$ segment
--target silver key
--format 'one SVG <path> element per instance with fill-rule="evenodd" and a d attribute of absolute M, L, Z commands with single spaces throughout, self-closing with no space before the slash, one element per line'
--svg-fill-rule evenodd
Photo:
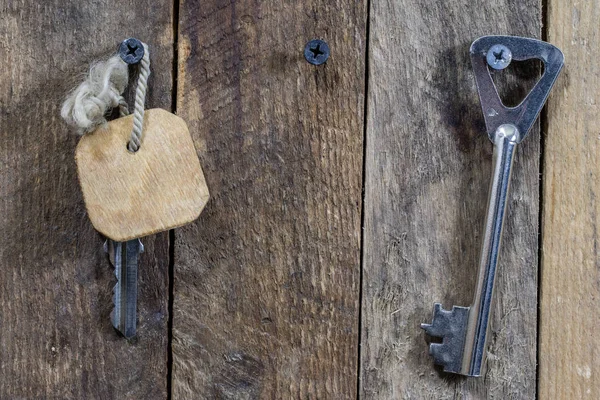
<path fill-rule="evenodd" d="M 135 239 L 124 242 L 116 242 L 109 239 L 105 243 L 105 250 L 109 255 L 110 260 L 115 269 L 115 274 L 117 281 L 114 288 L 113 301 L 114 308 L 111 314 L 112 325 L 126 338 L 131 338 L 136 335 L 137 301 L 137 288 L 139 255 L 144 251 L 144 247 L 142 243 L 139 239 Z"/>
<path fill-rule="evenodd" d="M 451 311 L 444 310 L 439 303 L 434 304 L 433 323 L 420 325 L 431 336 L 442 338 L 442 343 L 430 343 L 430 351 L 435 363 L 444 367 L 444 371 L 470 376 L 481 376 L 484 370 L 486 359 L 487 332 L 491 318 L 492 303 L 502 230 L 506 208 L 513 160 L 517 144 L 524 140 L 538 116 L 564 63 L 564 56 L 559 49 L 547 43 L 534 39 L 506 36 L 485 36 L 473 41 L 470 53 L 489 138 L 494 145 L 493 170 L 476 290 L 473 303 L 470 307 L 453 306 Z M 522 61 L 534 58 L 540 59 L 544 64 L 544 74 L 529 94 L 517 107 L 507 108 L 502 104 L 492 80 L 488 67 L 498 70 L 506 68 L 512 60 Z"/>

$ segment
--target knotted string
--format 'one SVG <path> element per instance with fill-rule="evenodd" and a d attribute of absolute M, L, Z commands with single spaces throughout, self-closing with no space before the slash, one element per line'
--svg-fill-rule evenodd
<path fill-rule="evenodd" d="M 92 132 L 99 127 L 107 123 L 106 116 L 112 109 L 118 107 L 121 116 L 129 115 L 129 110 L 126 102 L 122 94 L 126 89 L 129 79 L 128 66 L 118 54 L 105 61 L 93 64 L 86 79 L 69 95 L 63 104 L 61 111 L 62 118 L 70 125 L 75 127 L 80 135 Z M 150 60 L 148 46 L 143 42 L 144 54 L 141 60 L 136 89 L 133 118 L 133 126 L 128 147 L 129 151 L 135 152 L 140 148 L 143 131 L 143 124 L 145 108 L 145 100 L 150 72 Z"/>

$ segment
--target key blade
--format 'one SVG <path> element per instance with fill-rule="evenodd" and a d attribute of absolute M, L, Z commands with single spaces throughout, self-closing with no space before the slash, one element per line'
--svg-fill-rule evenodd
<path fill-rule="evenodd" d="M 451 311 L 444 310 L 439 302 L 434 304 L 434 312 L 432 324 L 421 324 L 421 328 L 430 336 L 435 337 L 442 338 L 442 343 L 431 343 L 429 351 L 434 360 L 435 364 L 443 366 L 445 372 L 449 372 L 461 374 L 465 339 L 470 307 L 465 307 L 453 306 Z"/>
<path fill-rule="evenodd" d="M 117 281 L 114 288 L 113 299 L 114 308 L 111 314 L 112 325 L 126 338 L 131 338 L 136 335 L 137 293 L 138 262 L 140 253 L 144 251 L 143 245 L 139 239 L 134 239 L 126 242 L 117 242 L 108 240 L 105 246 L 115 270 L 115 274 Z"/>

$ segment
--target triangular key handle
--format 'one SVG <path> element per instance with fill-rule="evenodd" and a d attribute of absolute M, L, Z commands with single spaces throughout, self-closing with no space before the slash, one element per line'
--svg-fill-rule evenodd
<path fill-rule="evenodd" d="M 470 49 L 470 54 L 489 138 L 493 141 L 496 130 L 502 124 L 512 124 L 516 126 L 519 132 L 519 143 L 525 138 L 543 107 L 555 81 L 564 63 L 564 56 L 558 48 L 548 43 L 535 39 L 512 36 L 483 36 L 473 42 Z M 488 60 L 503 62 L 499 67 L 492 66 L 497 69 L 505 68 L 511 60 L 523 61 L 531 59 L 540 59 L 544 64 L 544 73 L 531 91 L 520 104 L 515 107 L 507 107 L 502 103 L 489 71 Z M 505 49 L 506 55 L 501 50 L 495 53 L 494 49 Z M 497 57 L 496 61 L 493 57 Z"/>

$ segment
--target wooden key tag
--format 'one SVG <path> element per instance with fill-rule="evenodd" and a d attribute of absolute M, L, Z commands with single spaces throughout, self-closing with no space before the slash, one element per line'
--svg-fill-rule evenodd
<path fill-rule="evenodd" d="M 178 227 L 193 221 L 199 216 L 209 198 L 209 192 L 191 136 L 184 119 L 162 109 L 145 110 L 143 128 L 144 134 L 143 143 L 137 152 L 130 152 L 127 148 L 133 124 L 133 114 L 109 122 L 106 126 L 82 137 L 76 148 L 76 159 L 79 179 L 90 220 L 97 230 L 114 241 L 122 242 Z"/>

